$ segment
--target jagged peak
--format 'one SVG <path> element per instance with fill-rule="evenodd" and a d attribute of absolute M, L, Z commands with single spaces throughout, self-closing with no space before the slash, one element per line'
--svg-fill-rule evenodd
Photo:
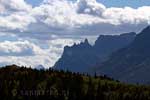
<path fill-rule="evenodd" d="M 89 46 L 89 42 L 87 38 L 84 40 L 84 44 L 88 44 Z"/>
<path fill-rule="evenodd" d="M 84 41 L 84 43 L 89 43 L 87 37 Z"/>
<path fill-rule="evenodd" d="M 73 46 L 77 46 L 79 44 L 74 43 Z"/>

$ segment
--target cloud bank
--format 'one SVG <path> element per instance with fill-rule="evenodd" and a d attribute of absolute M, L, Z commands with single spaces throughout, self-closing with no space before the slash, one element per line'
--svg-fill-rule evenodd
<path fill-rule="evenodd" d="M 130 7 L 118 8 L 113 7 L 109 8 L 107 8 L 102 4 L 98 2 L 95 0 L 78 0 L 75 2 L 73 2 L 65 0 L 44 0 L 42 4 L 39 6 L 33 8 L 32 6 L 28 4 L 23 0 L 1 0 L 0 3 L 0 9 L 1 7 L 0 16 L 0 25 L 1 29 L 0 31 L 16 31 L 25 33 L 27 32 L 38 33 L 40 32 L 47 33 L 49 32 L 57 34 L 78 34 L 82 35 L 83 33 L 88 34 L 101 34 L 99 33 L 108 34 L 117 33 L 131 31 L 139 31 L 143 25 L 144 26 L 145 26 L 149 24 L 150 20 L 150 14 L 149 12 L 150 8 L 149 6 L 145 6 L 134 9 Z M 41 28 L 38 31 L 37 28 Z M 108 28 L 109 30 L 106 29 Z"/>
<path fill-rule="evenodd" d="M 24 65 L 28 65 L 35 66 L 39 64 L 42 64 L 47 67 L 52 66 L 54 63 L 60 56 L 62 52 L 65 45 L 72 45 L 75 41 L 78 42 L 84 38 L 92 36 L 96 36 L 100 34 L 118 34 L 126 32 L 132 32 L 130 31 L 139 32 L 143 28 L 150 24 L 150 6 L 143 6 L 135 9 L 130 7 L 119 8 L 113 7 L 107 8 L 106 6 L 95 0 L 78 0 L 74 2 L 66 0 L 44 0 L 39 6 L 33 7 L 29 4 L 28 4 L 23 0 L 0 0 L 0 39 L 3 41 L 0 41 L 0 64 L 4 64 L 19 63 Z M 5 38 L 3 35 L 1 34 L 5 34 Z M 13 34 L 16 37 L 12 37 Z"/>

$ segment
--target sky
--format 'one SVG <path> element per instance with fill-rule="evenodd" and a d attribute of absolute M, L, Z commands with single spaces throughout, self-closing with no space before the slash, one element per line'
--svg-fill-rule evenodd
<path fill-rule="evenodd" d="M 99 2 L 103 4 L 107 7 L 122 7 L 129 6 L 135 8 L 142 6 L 150 6 L 149 0 L 97 0 L 97 2 Z M 41 2 L 42 3 L 43 0 L 26 0 L 26 2 L 34 6 L 38 6 Z M 72 1 L 77 1 L 75 0 L 69 0 Z"/>
<path fill-rule="evenodd" d="M 97 37 L 101 34 L 118 34 L 130 32 L 139 32 L 145 27 L 149 25 L 150 21 L 150 4 L 149 0 L 88 0 L 73 0 L 75 1 L 69 0 L 0 0 L 0 66 L 8 65 L 11 64 L 24 65 L 28 67 L 35 67 L 39 65 L 43 65 L 46 68 L 52 67 L 56 61 L 60 58 L 63 51 L 64 46 L 68 45 L 70 46 L 75 43 L 79 43 L 85 39 L 85 38 L 89 38 L 90 43 L 93 43 Z"/>

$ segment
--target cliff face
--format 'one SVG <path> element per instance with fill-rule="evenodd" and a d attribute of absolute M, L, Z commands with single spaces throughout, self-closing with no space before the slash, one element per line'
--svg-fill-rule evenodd
<path fill-rule="evenodd" d="M 90 73 L 93 72 L 94 67 L 103 61 L 104 61 L 108 58 L 111 53 L 116 51 L 117 50 L 121 48 L 123 48 L 130 44 L 134 39 L 134 37 L 137 35 L 134 33 L 125 33 L 127 34 L 115 35 L 100 35 L 93 46 L 90 45 L 87 39 L 84 40 L 86 41 L 79 43 L 81 44 L 75 44 L 72 46 L 71 47 L 67 46 L 64 49 L 64 51 L 60 59 L 55 63 L 54 68 L 58 69 L 69 70 L 75 72 L 86 72 Z"/>

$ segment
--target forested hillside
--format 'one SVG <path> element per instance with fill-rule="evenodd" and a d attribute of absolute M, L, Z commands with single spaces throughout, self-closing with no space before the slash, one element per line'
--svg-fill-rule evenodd
<path fill-rule="evenodd" d="M 149 100 L 150 98 L 150 87 L 148 86 L 136 85 L 129 85 L 115 81 L 112 79 L 105 76 L 96 76 L 96 74 L 92 77 L 88 75 L 85 75 L 77 73 L 72 73 L 68 71 L 67 72 L 61 71 L 57 71 L 52 69 L 46 70 L 39 70 L 28 68 L 23 67 L 19 67 L 15 65 L 10 65 L 12 66 L 7 66 L 0 69 L 0 99 L 3 100 Z"/>

